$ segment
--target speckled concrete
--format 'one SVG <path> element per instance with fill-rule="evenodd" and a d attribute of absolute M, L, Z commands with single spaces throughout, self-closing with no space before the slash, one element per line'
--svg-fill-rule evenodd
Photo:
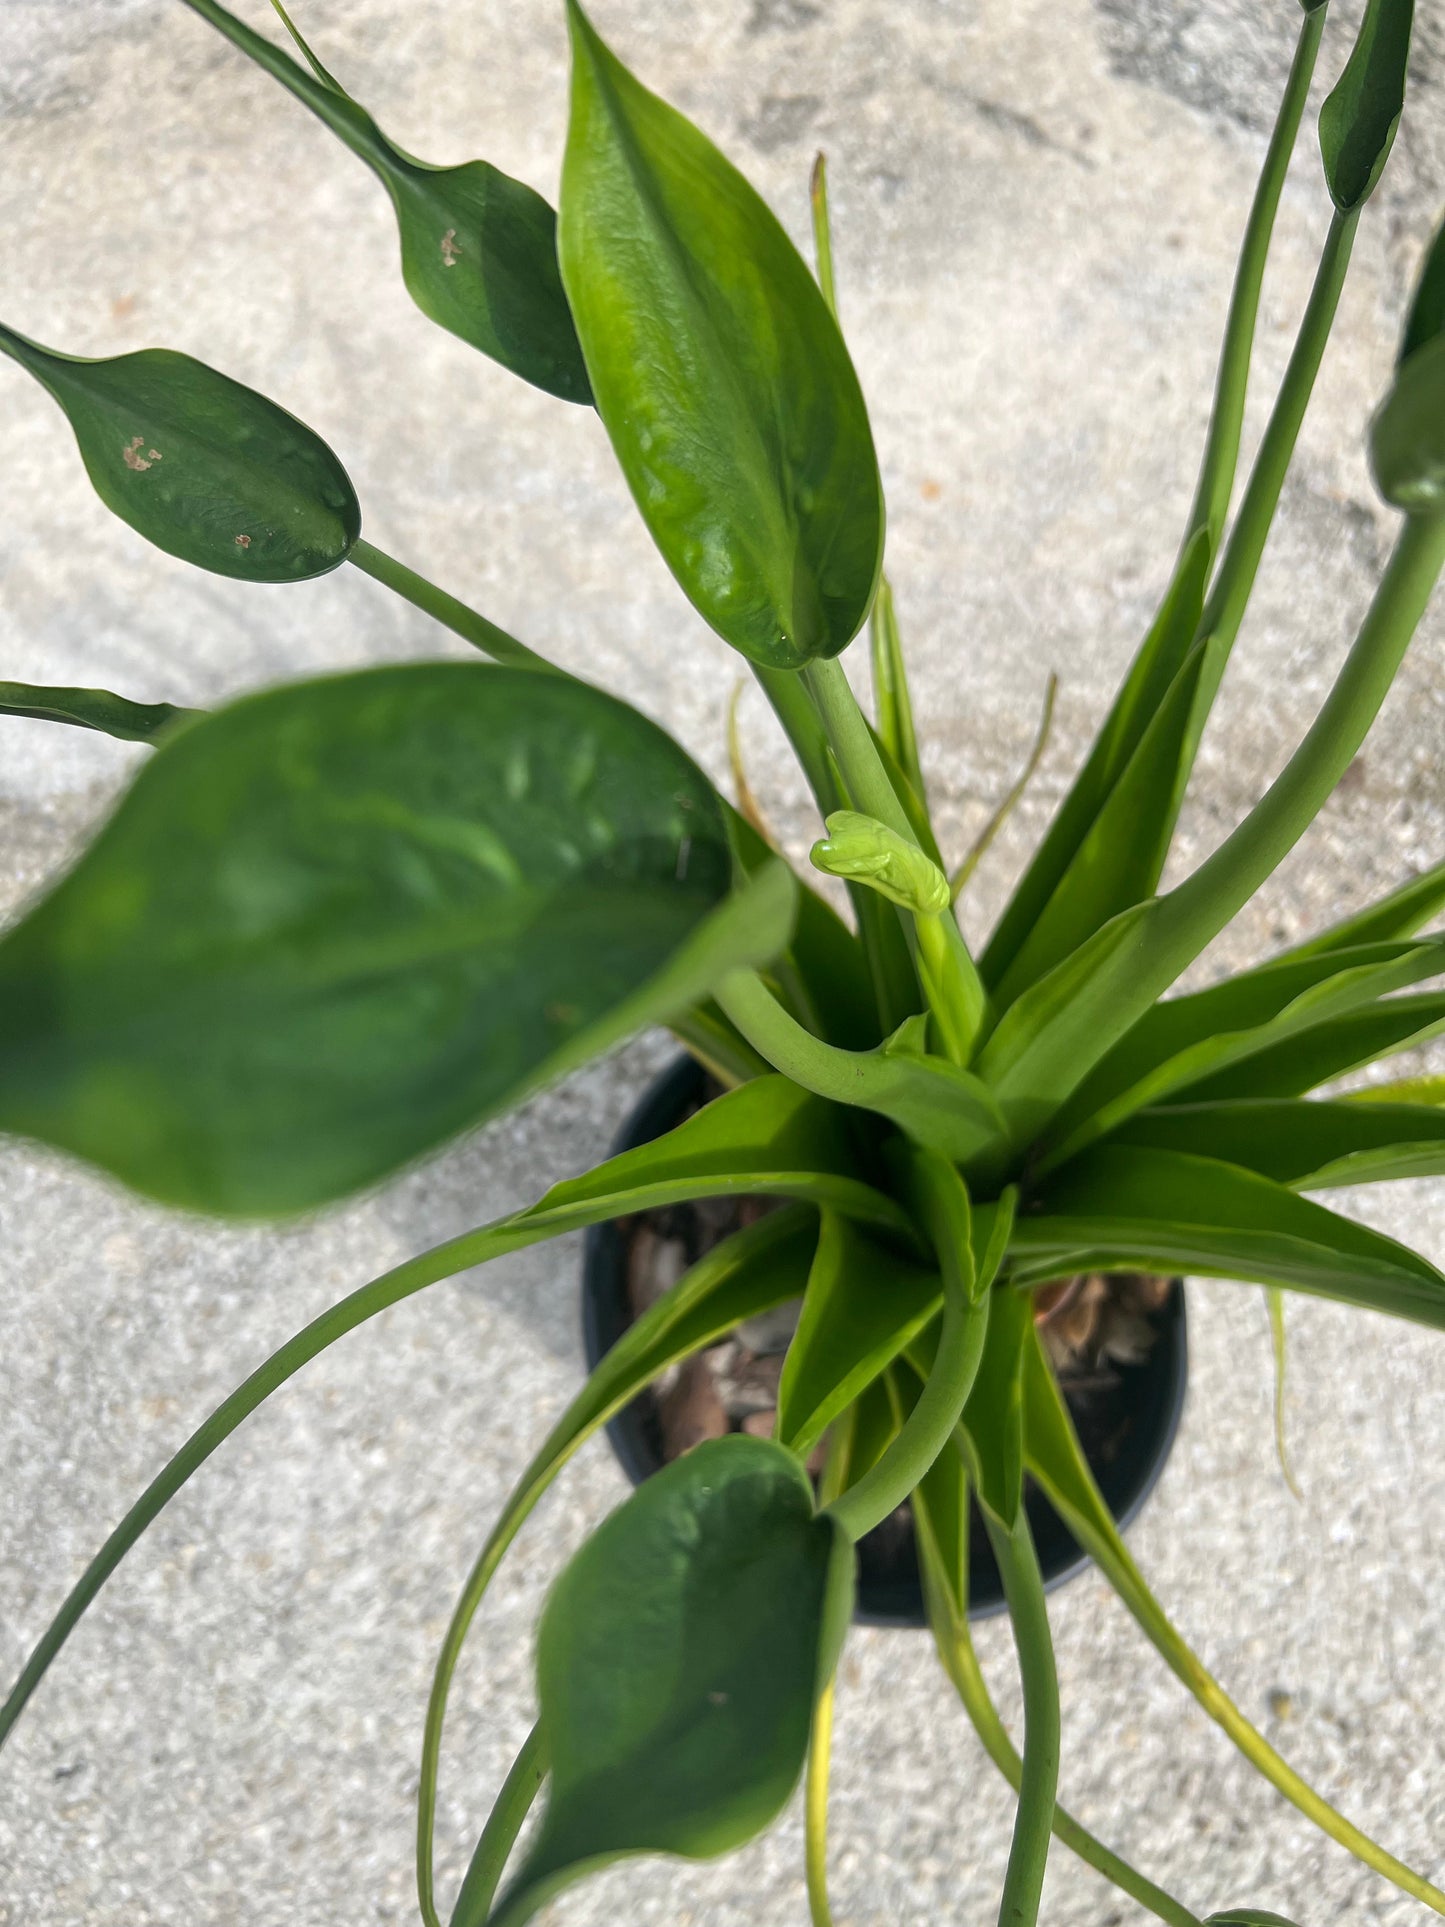
<path fill-rule="evenodd" d="M 1059 730 L 1036 789 L 980 878 L 969 927 L 982 930 L 1062 787 L 1157 594 L 1186 509 L 1234 249 L 1298 11 L 1286 0 L 596 0 L 596 20 L 640 70 L 730 147 L 799 232 L 813 148 L 830 149 L 845 317 L 874 414 L 890 496 L 892 567 L 928 730 L 927 769 L 949 848 L 962 847 L 1025 754 L 1048 669 L 1062 672 Z M 337 1927 L 410 1920 L 411 1797 L 430 1661 L 458 1584 L 512 1477 L 579 1379 L 573 1243 L 431 1290 L 321 1360 L 222 1451 L 131 1558 L 46 1684 L 0 1765 L 0 1922 L 6 1927 Z M 686 611 L 638 526 L 594 419 L 526 390 L 420 319 L 402 292 L 382 193 L 315 123 L 172 0 L 6 0 L 0 11 L 0 308 L 15 326 L 80 353 L 167 342 L 254 382 L 325 432 L 353 470 L 373 538 L 660 717 L 720 776 L 723 709 L 736 662 Z M 1194 1386 L 1178 1450 L 1133 1542 L 1164 1600 L 1252 1718 L 1349 1813 L 1441 1880 L 1445 1845 L 1445 1340 L 1310 1302 L 1292 1306 L 1291 1436 L 1306 1502 L 1292 1501 L 1272 1462 L 1267 1331 L 1258 1293 L 1222 1284 L 1193 1287 Z M 358 1204 L 284 1231 L 222 1229 L 165 1215 L 25 1146 L 0 1150 L 0 1677 L 10 1675 L 103 1532 L 203 1413 L 288 1333 L 369 1274 L 593 1161 L 666 1045 L 649 1038 Z M 195 703 L 306 670 L 451 651 L 448 641 L 360 576 L 247 592 L 156 555 L 96 505 L 54 409 L 16 370 L 0 365 L 0 673 Z M 1367 598 L 1389 538 L 1360 455 L 1415 257 L 1445 191 L 1445 35 L 1425 0 L 1412 117 L 1361 240 L 1339 331 L 1179 844 L 1193 863 L 1261 790 L 1312 714 Z M 1245 1898 L 1314 1926 L 1401 1927 L 1426 1915 L 1323 1841 L 1247 1773 L 1091 1576 L 1055 1600 L 1065 1704 L 1064 1788 L 1077 1813 L 1201 1911 Z M 834 1804 L 838 1927 L 992 1920 L 1010 1810 L 917 1636 L 862 1632 L 843 1662 Z M 553 191 L 566 99 L 561 8 L 534 0 L 302 0 L 319 49 L 409 148 L 442 161 L 478 152 Z M 1351 779 L 1276 885 L 1219 947 L 1232 960 L 1312 927 L 1445 849 L 1443 617 L 1437 609 Z M 623 1486 L 596 1446 L 540 1510 L 494 1590 L 458 1689 L 439 1826 L 447 1892 L 529 1716 L 530 1627 L 550 1574 Z M 0 721 L 0 911 L 55 872 L 143 753 L 34 723 Z M 801 1834 L 795 1813 L 768 1840 L 716 1866 L 623 1868 L 557 1903 L 552 1923 L 802 1927 Z M 1260 334 L 1261 397 L 1283 364 L 1326 214 L 1310 143 L 1286 191 Z M 1048 1927 L 1130 1927 L 1144 1916 L 1059 1853 L 1044 1898 Z M 1418 1184 L 1345 1201 L 1445 1261 L 1445 1190 Z M 802 795 L 749 695 L 755 787 L 796 848 L 810 832 Z M 979 1644 L 1011 1718 L 1017 1710 L 1007 1629 L 990 1624 Z M 1356 8 L 1339 1 L 1324 67 L 1333 72 Z"/>

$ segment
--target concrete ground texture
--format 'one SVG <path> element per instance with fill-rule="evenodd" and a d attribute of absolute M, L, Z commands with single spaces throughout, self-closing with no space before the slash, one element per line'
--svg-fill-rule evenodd
<path fill-rule="evenodd" d="M 980 936 L 1065 787 L 1162 589 L 1188 507 L 1236 247 L 1300 12 L 1290 0 L 595 0 L 594 20 L 626 60 L 735 156 L 801 240 L 814 149 L 830 152 L 843 315 L 875 424 L 890 505 L 889 551 L 944 842 L 960 853 L 1026 755 L 1050 669 L 1062 677 L 1057 729 L 1035 787 L 980 872 L 966 922 Z M 581 1379 L 575 1240 L 436 1287 L 346 1340 L 264 1408 L 207 1466 L 125 1563 L 42 1688 L 0 1763 L 0 1923 L 8 1927 L 357 1927 L 415 1919 L 410 1858 L 420 1729 L 434 1653 L 463 1575 L 515 1476 Z M 275 397 L 331 441 L 359 486 L 369 536 L 536 646 L 640 705 L 725 782 L 724 711 L 740 663 L 691 613 L 647 541 L 595 417 L 530 390 L 421 318 L 403 291 L 385 195 L 323 128 L 175 0 L 5 0 L 0 9 L 0 313 L 38 340 L 78 353 L 185 348 Z M 1288 1426 L 1303 1502 L 1288 1493 L 1273 1456 L 1268 1324 L 1255 1288 L 1191 1285 L 1192 1387 L 1179 1445 L 1130 1543 L 1164 1603 L 1248 1715 L 1325 1794 L 1412 1865 L 1445 1880 L 1445 1339 L 1311 1300 L 1291 1301 Z M 0 1146 L 0 1677 L 8 1681 L 105 1532 L 196 1423 L 283 1338 L 367 1277 L 593 1163 L 670 1044 L 650 1035 L 361 1200 L 284 1229 L 231 1228 L 168 1214 L 31 1145 Z M 195 704 L 328 668 L 462 653 L 459 644 L 352 569 L 297 588 L 252 589 L 199 573 L 149 548 L 97 503 L 54 404 L 10 363 L 0 365 L 0 675 Z M 1445 199 L 1445 32 L 1436 0 L 1422 0 L 1411 104 L 1385 184 L 1365 217 L 1336 335 L 1177 842 L 1175 874 L 1195 864 L 1257 798 L 1309 723 L 1356 628 L 1393 537 L 1362 454 L 1419 252 Z M 1247 1901 L 1312 1927 L 1406 1927 L 1427 1914 L 1326 1841 L 1243 1765 L 1091 1572 L 1052 1601 L 1064 1697 L 1063 1795 L 1078 1816 L 1199 1912 Z M 1012 1810 L 919 1634 L 853 1634 L 841 1673 L 832 1806 L 837 1927 L 993 1920 Z M 438 162 L 485 157 L 555 195 L 567 99 L 561 0 L 299 0 L 319 53 L 407 149 Z M 1200 966 L 1204 976 L 1307 933 L 1445 854 L 1445 603 L 1437 603 L 1351 776 L 1281 874 Z M 531 1629 L 552 1573 L 625 1488 L 598 1442 L 540 1506 L 493 1589 L 456 1684 L 437 1831 L 448 1896 L 531 1714 Z M 75 853 L 146 752 L 34 722 L 0 719 L 0 915 L 15 912 Z M 632 1862 L 556 1901 L 551 1926 L 799 1927 L 806 1918 L 798 1805 L 766 1839 L 719 1863 Z M 1261 317 L 1250 447 L 1291 344 L 1329 214 L 1311 125 L 1286 188 Z M 797 856 L 815 824 L 754 691 L 742 702 L 754 789 Z M 1445 1186 L 1425 1182 L 1341 1195 L 1340 1205 L 1445 1262 Z M 1141 1911 L 1056 1849 L 1043 1896 L 1047 1927 L 1136 1927 Z M 1020 1706 L 1007 1626 L 980 1629 L 982 1660 L 1016 1731 Z M 1359 8 L 1336 0 L 1316 95 L 1341 64 Z M 263 0 L 236 0 L 255 26 L 279 33 Z"/>

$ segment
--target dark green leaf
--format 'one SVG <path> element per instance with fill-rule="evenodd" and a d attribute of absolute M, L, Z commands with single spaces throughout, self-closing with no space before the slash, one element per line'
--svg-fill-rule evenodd
<path fill-rule="evenodd" d="M 1398 363 L 1403 364 L 1418 350 L 1445 333 L 1445 222 L 1441 223 L 1427 248 L 1412 299 L 1398 354 Z"/>
<path fill-rule="evenodd" d="M 159 1199 L 215 1212 L 272 1214 L 307 1208 L 372 1181 L 637 1027 L 687 1007 L 748 956 L 762 963 L 788 940 L 792 881 L 781 865 L 728 901 L 731 864 L 718 801 L 702 773 L 653 723 L 588 686 L 523 670 L 446 663 L 383 669 L 265 692 L 190 725 L 161 747 L 74 872 L 0 944 L 0 1126 L 79 1154 Z"/>
<path fill-rule="evenodd" d="M 1445 1110 L 1425 1104 L 1284 1099 L 1195 1104 L 1148 1110 L 1131 1119 L 1112 1141 L 1191 1153 L 1239 1166 L 1296 1190 L 1315 1190 L 1343 1185 L 1445 1174 Z"/>
<path fill-rule="evenodd" d="M 779 1389 L 777 1434 L 781 1442 L 804 1458 L 834 1420 L 940 1310 L 943 1289 L 937 1272 L 912 1264 L 850 1226 L 847 1221 L 826 1211 L 799 1324 L 786 1358 Z"/>
<path fill-rule="evenodd" d="M 1143 1147 L 1107 1144 L 1078 1158 L 1040 1191 L 1037 1213 L 1019 1216 L 1012 1237 L 1016 1282 L 1028 1283 L 1076 1270 L 1144 1269 L 1166 1274 L 1181 1272 L 1287 1286 L 1445 1328 L 1445 1278 L 1415 1253 L 1257 1175 L 1210 1159 Z"/>
<path fill-rule="evenodd" d="M 383 135 L 370 115 L 332 82 L 328 85 L 212 0 L 186 0 L 191 7 L 315 112 L 386 185 L 398 220 L 404 281 L 416 305 L 432 320 L 536 386 L 570 401 L 588 403 L 591 391 L 556 263 L 556 214 L 536 191 L 480 160 L 437 168 L 406 154 Z"/>
<path fill-rule="evenodd" d="M 740 1436 L 706 1443 L 650 1479 L 582 1547 L 551 1591 L 537 1636 L 540 1720 L 553 1777 L 539 1837 L 495 1918 L 514 1927 L 569 1881 L 622 1855 L 653 1851 L 705 1859 L 744 1843 L 777 1815 L 802 1773 L 815 1697 L 831 1675 L 852 1604 L 853 1552 L 829 1519 L 815 1513 L 810 1483 L 797 1461 L 775 1443 Z"/>
<path fill-rule="evenodd" d="M 0 347 L 39 380 L 67 414 L 92 484 L 107 507 L 164 551 L 224 576 L 259 582 L 295 581 L 325 573 L 342 563 L 360 533 L 360 509 L 348 476 L 329 447 L 304 424 L 265 397 L 187 355 L 155 348 L 100 360 L 57 354 L 0 325 Z"/>
<path fill-rule="evenodd" d="M 574 0 L 569 1 L 573 62 L 572 104 L 560 207 L 559 256 L 598 409 L 648 529 L 686 594 L 720 635 L 758 663 L 791 669 L 842 650 L 868 615 L 880 566 L 883 520 L 881 489 L 866 409 L 842 336 L 803 260 L 755 191 L 694 126 L 638 83 L 599 39 Z"/>
<path fill-rule="evenodd" d="M 1321 107 L 1319 132 L 1327 182 L 1336 207 L 1347 213 L 1358 207 L 1371 195 L 1385 167 L 1403 109 L 1415 0 L 1369 0 L 1355 45 L 1337 84 Z"/>
<path fill-rule="evenodd" d="M 1445 508 L 1445 335 L 1437 334 L 1398 368 L 1390 392 L 1370 424 L 1370 457 L 1376 483 L 1386 502 L 1413 515 L 1433 515 Z"/>
<path fill-rule="evenodd" d="M 1425 1042 L 1445 1028 L 1445 992 L 1429 992 L 1414 996 L 1392 997 L 1314 1025 L 1243 1061 L 1173 1092 L 1173 1101 L 1194 1103 L 1249 1098 L 1297 1097 L 1378 1059 Z"/>
<path fill-rule="evenodd" d="M 144 742 L 154 740 L 164 728 L 201 713 L 166 703 L 141 704 L 100 689 L 43 686 L 14 682 L 0 682 L 0 714 L 68 723 L 128 741 Z"/>

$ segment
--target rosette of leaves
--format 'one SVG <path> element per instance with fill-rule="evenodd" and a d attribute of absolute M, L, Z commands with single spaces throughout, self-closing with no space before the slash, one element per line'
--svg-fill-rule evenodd
<path fill-rule="evenodd" d="M 911 1502 L 942 1666 L 1019 1803 L 998 1918 L 1030 1927 L 1053 1836 L 1174 1927 L 1201 1920 L 1058 1806 L 1059 1691 L 1023 1485 L 1038 1483 L 1180 1679 L 1271 1784 L 1345 1848 L 1439 1913 L 1445 1894 L 1334 1810 L 1243 1717 L 1167 1619 L 1118 1536 L 1034 1331 L 1033 1292 L 1087 1269 L 1255 1281 L 1445 1328 L 1445 1279 L 1425 1258 L 1317 1201 L 1330 1186 L 1445 1173 L 1445 1118 L 1434 1083 L 1320 1098 L 1319 1089 L 1441 1030 L 1445 862 L 1309 942 L 1188 995 L 1178 979 L 1294 848 L 1366 738 L 1445 563 L 1445 239 L 1430 248 L 1370 446 L 1383 496 L 1402 513 L 1393 553 L 1332 690 L 1273 786 L 1206 861 L 1167 891 L 1160 879 L 1204 724 L 1241 624 L 1367 201 L 1381 175 L 1404 103 L 1410 0 L 1371 0 L 1319 124 L 1332 220 L 1314 291 L 1237 510 L 1230 516 L 1261 278 L 1328 11 L 1309 4 L 1240 257 L 1205 454 L 1177 565 L 1114 705 L 989 942 L 973 957 L 953 909 L 975 856 L 949 870 L 932 827 L 902 646 L 882 570 L 883 501 L 864 397 L 836 319 L 822 170 L 814 180 L 817 280 L 755 191 L 697 128 L 643 87 L 571 0 L 572 99 L 559 212 L 482 162 L 435 169 L 401 153 L 296 36 L 305 65 L 207 0 L 188 4 L 300 98 L 383 178 L 397 211 L 406 279 L 422 310 L 522 377 L 596 409 L 647 526 L 685 595 L 758 674 L 827 824 L 813 864 L 846 884 L 853 915 L 840 918 L 654 721 L 569 675 L 362 538 L 357 492 L 315 431 L 237 380 L 165 350 L 85 362 L 3 330 L 2 346 L 66 411 L 98 494 L 143 537 L 201 566 L 244 579 L 291 580 L 350 562 L 420 605 L 495 660 L 404 665 L 265 690 L 201 715 L 104 691 L 0 684 L 0 708 L 153 744 L 155 751 L 79 862 L 0 937 L 0 1128 L 78 1156 L 155 1200 L 212 1214 L 279 1217 L 377 1181 L 645 1024 L 669 1023 L 725 1092 L 679 1128 L 359 1287 L 262 1364 L 190 1439 L 119 1524 L 43 1635 L 0 1715 L 4 1739 L 89 1603 L 156 1514 L 253 1409 L 318 1353 L 397 1300 L 505 1252 L 653 1205 L 749 1193 L 781 1204 L 713 1249 L 627 1331 L 540 1446 L 478 1556 L 443 1643 L 423 1741 L 417 1878 L 422 1921 L 440 1927 L 431 1856 L 438 1759 L 450 1679 L 477 1608 L 520 1525 L 574 1451 L 657 1376 L 763 1311 L 801 1300 L 772 1439 L 725 1438 L 677 1462 L 619 1507 L 557 1577 L 538 1628 L 538 1721 L 484 1826 L 450 1920 L 522 1923 L 563 1886 L 626 1854 L 717 1855 L 765 1827 L 806 1773 L 809 1906 L 824 1924 L 831 1682 L 850 1613 L 857 1540 Z M 967 1506 L 977 1501 L 996 1553 L 1017 1638 L 1026 1712 L 1020 1752 L 992 1704 L 969 1639 Z M 877 722 L 868 723 L 836 658 L 870 617 Z M 523 1819 L 545 1788 L 540 1828 L 508 1874 Z M 1209 1915 L 1221 1927 L 1280 1918 L 1248 1907 Z"/>

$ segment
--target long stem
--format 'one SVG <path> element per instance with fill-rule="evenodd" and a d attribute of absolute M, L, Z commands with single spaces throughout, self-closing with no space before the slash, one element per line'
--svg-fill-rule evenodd
<path fill-rule="evenodd" d="M 1233 287 L 1219 367 L 1211 422 L 1183 548 L 1201 527 L 1209 531 L 1212 548 L 1217 549 L 1232 490 L 1238 457 L 1251 356 L 1264 274 L 1280 198 L 1307 99 L 1323 30 L 1326 8 L 1307 14 L 1300 28 L 1295 54 L 1250 212 Z"/>
<path fill-rule="evenodd" d="M 812 1927 L 833 1927 L 827 1887 L 827 1819 L 835 1682 L 830 1678 L 819 1697 L 814 1712 L 809 1744 L 805 1792 L 805 1875 Z"/>
<path fill-rule="evenodd" d="M 347 558 L 364 573 L 379 581 L 448 628 L 484 654 L 501 663 L 559 673 L 552 664 L 467 605 L 364 540 L 358 539 Z"/>
<path fill-rule="evenodd" d="M 984 1511 L 984 1517 L 1003 1583 L 1018 1652 L 1024 1699 L 1025 1735 L 1016 1819 L 999 1912 L 999 1927 L 1035 1927 L 1055 1814 L 1061 1738 L 1061 1721 L 1057 1675 L 1043 1584 L 1025 1510 L 1021 1504 L 1012 1531 L 1006 1532 Z"/>
<path fill-rule="evenodd" d="M 509 1772 L 474 1851 L 451 1917 L 450 1927 L 485 1927 L 490 1907 L 514 1844 L 548 1770 L 540 1722 L 534 1725 Z"/>
<path fill-rule="evenodd" d="M 1049 742 L 1058 687 L 1058 675 L 1051 671 L 1047 681 L 1041 719 L 1028 757 L 1018 777 L 985 824 L 950 878 L 951 899 L 956 902 L 995 839 L 1021 800 L 1038 769 Z"/>

